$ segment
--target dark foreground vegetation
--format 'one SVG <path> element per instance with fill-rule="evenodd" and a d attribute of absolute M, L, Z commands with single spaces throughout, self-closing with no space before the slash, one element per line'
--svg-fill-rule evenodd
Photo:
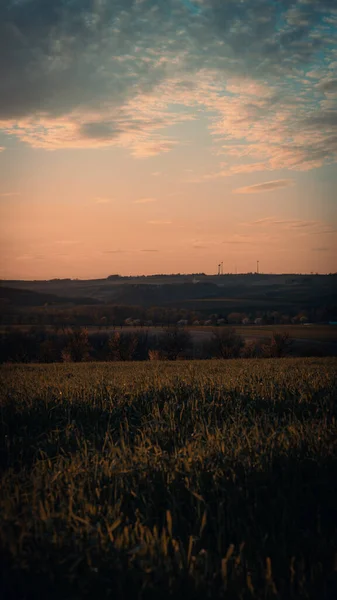
<path fill-rule="evenodd" d="M 1 368 L 0 458 L 1 462 L 0 508 L 1 594 L 7 600 L 107 598 L 150 598 L 332 600 L 337 597 L 336 576 L 337 525 L 336 406 L 337 388 L 336 359 L 288 359 L 229 361 L 24 365 L 6 365 Z"/>
<path fill-rule="evenodd" d="M 337 343 L 322 343 L 318 340 L 303 340 L 300 346 L 294 344 L 287 330 L 270 332 L 260 338 L 245 337 L 237 333 L 235 329 L 229 326 L 211 328 L 200 336 L 200 332 L 177 326 L 157 330 L 152 328 L 124 330 L 96 331 L 89 333 L 86 328 L 66 328 L 54 330 L 43 327 L 32 327 L 27 330 L 8 328 L 0 335 L 0 362 L 25 363 L 77 362 L 90 361 L 126 361 L 194 359 L 226 358 L 257 358 L 282 357 L 290 355 L 299 356 L 320 356 L 337 354 Z"/>

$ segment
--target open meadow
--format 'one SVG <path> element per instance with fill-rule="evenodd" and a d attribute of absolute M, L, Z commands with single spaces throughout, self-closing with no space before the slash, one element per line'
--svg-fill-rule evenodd
<path fill-rule="evenodd" d="M 125 363 L 72 363 L 41 365 L 3 365 L 0 374 L 1 392 L 0 446 L 1 474 L 0 501 L 1 594 L 7 600 L 106 598 L 216 598 L 233 599 L 332 600 L 336 597 L 337 509 L 337 406 L 336 358 L 263 359 Z"/>

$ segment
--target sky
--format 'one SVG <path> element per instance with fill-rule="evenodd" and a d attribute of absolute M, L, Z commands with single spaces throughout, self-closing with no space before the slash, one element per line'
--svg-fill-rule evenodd
<path fill-rule="evenodd" d="M 261 272 L 337 272 L 337 6 L 335 0 L 53 0 L 0 0 L 0 277 L 4 279 L 99 278 L 112 274 L 131 275 L 159 273 L 215 273 L 222 260 L 224 272 L 253 272 L 259 259 Z"/>

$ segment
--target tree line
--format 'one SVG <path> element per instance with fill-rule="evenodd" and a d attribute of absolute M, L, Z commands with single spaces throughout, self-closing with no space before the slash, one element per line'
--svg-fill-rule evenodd
<path fill-rule="evenodd" d="M 282 357 L 292 353 L 292 340 L 287 333 L 274 333 L 269 340 L 245 340 L 236 332 L 235 328 L 214 328 L 208 339 L 200 342 L 186 329 L 176 326 L 166 328 L 156 335 L 149 330 L 139 331 L 118 331 L 89 333 L 86 328 L 65 328 L 60 333 L 43 327 L 32 327 L 27 331 L 8 329 L 0 337 L 0 362 L 38 363 L 101 361 L 133 361 L 156 360 L 201 359 L 213 359 Z"/>
<path fill-rule="evenodd" d="M 201 311 L 183 308 L 176 308 L 161 306 L 150 307 L 123 305 L 103 305 L 96 305 L 58 306 L 48 305 L 37 307 L 17 307 L 9 305 L 1 305 L 0 320 L 1 325 L 32 325 L 62 327 L 76 327 L 95 326 L 102 329 L 115 326 L 124 326 L 127 322 L 134 321 L 141 326 L 171 326 L 184 319 L 188 325 L 198 324 L 202 325 L 206 323 L 215 326 L 220 319 L 227 324 L 237 325 L 246 321 L 252 323 L 258 318 L 262 324 L 270 325 L 311 322 L 321 322 L 328 321 L 335 316 L 337 310 L 324 307 L 308 310 L 297 310 L 283 312 L 270 309 L 250 311 L 221 311 L 217 312 Z"/>

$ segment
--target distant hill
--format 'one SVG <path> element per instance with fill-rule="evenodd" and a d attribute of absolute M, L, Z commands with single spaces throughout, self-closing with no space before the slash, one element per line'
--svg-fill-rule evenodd
<path fill-rule="evenodd" d="M 0 297 L 14 306 L 42 306 L 47 303 L 54 304 L 70 303 L 74 305 L 107 304 L 149 307 L 154 306 L 167 306 L 197 310 L 203 313 L 220 312 L 226 313 L 237 310 L 248 312 L 256 310 L 279 310 L 289 314 L 304 310 L 323 308 L 330 319 L 335 316 L 337 308 L 337 275 L 259 274 L 246 274 L 214 276 L 196 275 L 165 275 L 133 277 L 125 277 L 113 275 L 103 279 L 84 280 L 68 279 L 57 279 L 46 281 L 2 281 L 0 285 Z"/>
<path fill-rule="evenodd" d="M 82 305 L 97 304 L 101 303 L 97 299 L 80 297 L 78 298 L 72 298 L 60 296 L 53 294 L 44 293 L 23 289 L 17 289 L 8 287 L 1 285 L 0 288 L 0 306 L 33 307 L 48 305 Z"/>
<path fill-rule="evenodd" d="M 118 292 L 115 297 L 115 302 L 122 304 L 135 304 L 143 306 L 153 306 L 176 303 L 180 303 L 187 299 L 193 299 L 216 298 L 219 294 L 219 287 L 215 284 L 211 282 L 204 282 L 200 283 L 183 283 L 179 284 L 175 283 L 162 285 L 140 284 L 125 284 L 119 287 Z"/>

